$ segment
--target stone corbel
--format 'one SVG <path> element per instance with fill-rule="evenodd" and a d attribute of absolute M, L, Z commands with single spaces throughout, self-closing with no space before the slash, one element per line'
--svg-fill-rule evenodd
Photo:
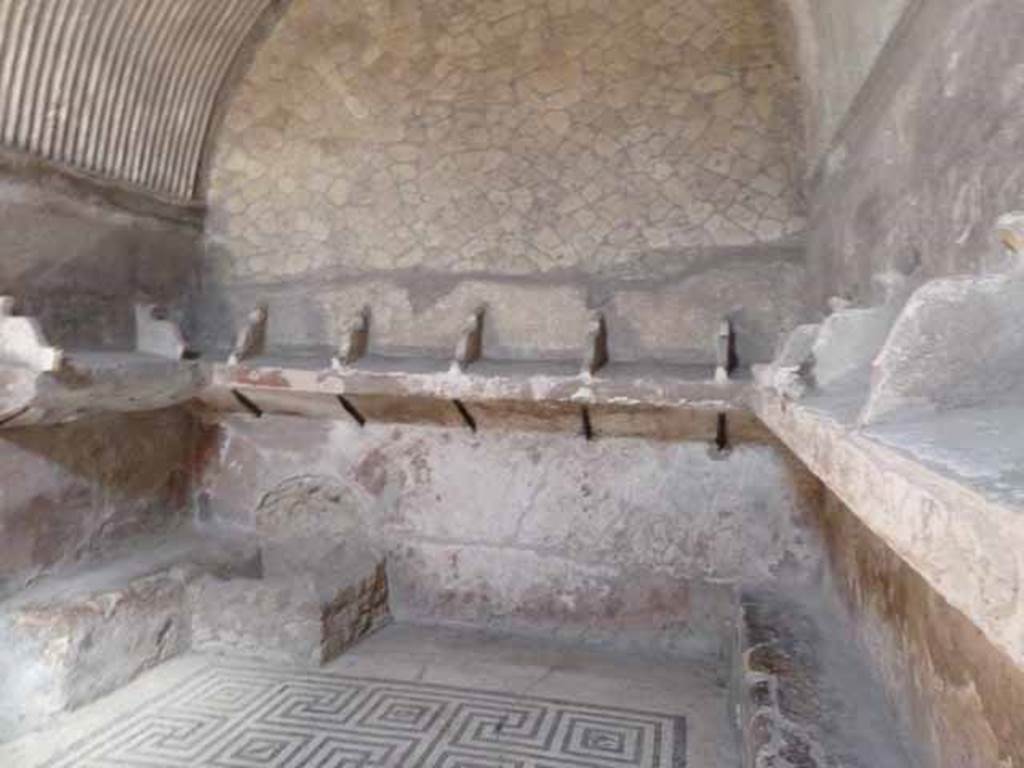
<path fill-rule="evenodd" d="M 595 374 L 609 362 L 607 324 L 602 312 L 593 312 L 590 316 L 587 326 L 582 357 L 581 376 L 591 376 Z"/>
<path fill-rule="evenodd" d="M 735 338 L 732 323 L 728 318 L 724 318 L 720 324 L 716 340 L 716 362 L 715 381 L 721 384 L 728 383 L 735 364 Z"/>
<path fill-rule="evenodd" d="M 371 311 L 369 306 L 364 306 L 361 310 L 353 315 L 342 330 L 342 339 L 336 355 L 332 359 L 332 367 L 337 370 L 344 369 L 353 365 L 366 356 L 369 346 L 369 339 L 371 319 Z"/>
<path fill-rule="evenodd" d="M 187 345 L 183 335 L 177 324 L 167 318 L 166 309 L 156 304 L 139 303 L 135 305 L 136 339 L 136 351 L 176 360 L 184 359 L 187 349 Z"/>
<path fill-rule="evenodd" d="M 481 359 L 483 351 L 483 328 L 485 313 L 485 307 L 478 307 L 465 321 L 458 341 L 456 345 L 452 369 L 459 372 L 463 371 L 470 365 Z"/>
<path fill-rule="evenodd" d="M 268 305 L 264 302 L 256 306 L 247 316 L 245 325 L 237 334 L 232 351 L 228 360 L 229 365 L 237 365 L 242 361 L 264 353 L 266 338 L 266 328 L 268 320 Z"/>

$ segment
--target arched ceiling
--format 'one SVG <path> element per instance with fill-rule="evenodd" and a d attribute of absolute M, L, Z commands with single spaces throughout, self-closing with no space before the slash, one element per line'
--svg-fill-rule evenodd
<path fill-rule="evenodd" d="M 0 144 L 86 173 L 131 185 L 167 198 L 184 201 L 196 197 L 200 163 L 218 96 L 237 54 L 264 12 L 279 0 L 0 0 Z"/>

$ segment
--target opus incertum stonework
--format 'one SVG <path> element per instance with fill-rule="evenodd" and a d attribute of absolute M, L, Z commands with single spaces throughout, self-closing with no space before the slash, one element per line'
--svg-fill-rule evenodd
<path fill-rule="evenodd" d="M 228 109 L 210 180 L 210 234 L 223 278 L 247 279 L 333 267 L 388 269 L 414 268 L 523 274 L 572 267 L 593 271 L 628 263 L 642 253 L 714 245 L 747 245 L 793 234 L 805 225 L 791 163 L 798 149 L 791 105 L 792 75 L 781 63 L 771 16 L 758 0 L 644 0 L 640 2 L 557 0 L 338 3 L 331 0 L 297 0 L 261 50 Z"/>

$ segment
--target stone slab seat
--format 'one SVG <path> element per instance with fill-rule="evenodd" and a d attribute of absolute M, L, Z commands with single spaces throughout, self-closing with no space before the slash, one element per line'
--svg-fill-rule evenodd
<path fill-rule="evenodd" d="M 259 547 L 244 540 L 191 531 L 182 531 L 155 538 L 132 540 L 100 560 L 43 579 L 0 603 L 0 742 L 39 725 L 52 716 L 87 703 L 127 683 L 144 670 L 189 649 L 191 625 L 187 599 L 188 584 L 204 575 L 215 574 L 222 578 L 261 572 Z"/>
<path fill-rule="evenodd" d="M 262 548 L 262 578 L 225 578 L 210 574 L 192 583 L 189 589 L 193 620 L 193 649 L 197 651 L 252 657 L 270 661 L 319 665 L 336 658 L 346 647 L 389 621 L 388 590 L 384 558 L 364 537 L 354 535 L 339 543 L 312 538 L 274 539 L 264 541 Z"/>

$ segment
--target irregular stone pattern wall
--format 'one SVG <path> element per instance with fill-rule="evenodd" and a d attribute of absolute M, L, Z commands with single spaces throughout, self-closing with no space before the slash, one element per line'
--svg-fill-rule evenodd
<path fill-rule="evenodd" d="M 611 641 L 654 643 L 661 647 L 719 653 L 730 635 L 735 611 L 733 583 L 765 584 L 781 579 L 810 580 L 820 567 L 820 546 L 803 516 L 817 509 L 819 486 L 804 471 L 770 446 L 740 445 L 725 460 L 715 460 L 701 443 L 667 444 L 611 438 L 590 443 L 573 436 L 485 433 L 476 436 L 452 430 L 320 423 L 285 417 L 233 418 L 207 436 L 203 509 L 213 519 L 252 527 L 262 498 L 291 477 L 328 476 L 355 492 L 366 527 L 387 552 L 392 608 L 399 619 L 449 620 L 555 632 Z"/>
<path fill-rule="evenodd" d="M 789 168 L 797 138 L 792 119 L 792 75 L 780 62 L 769 3 L 758 0 L 484 0 L 358 0 L 295 0 L 261 49 L 230 107 L 216 145 L 209 185 L 211 266 L 220 279 L 255 280 L 334 269 L 363 270 L 423 267 L 450 272 L 484 271 L 517 274 L 581 267 L 593 271 L 629 264 L 645 254 L 677 252 L 699 246 L 745 245 L 769 241 L 800 231 L 805 224 Z"/>

